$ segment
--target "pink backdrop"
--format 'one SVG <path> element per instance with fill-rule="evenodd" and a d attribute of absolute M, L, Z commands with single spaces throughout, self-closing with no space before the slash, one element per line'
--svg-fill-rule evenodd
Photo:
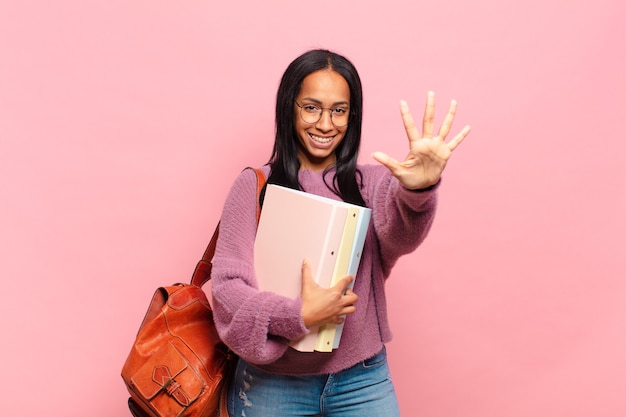
<path fill-rule="evenodd" d="M 403 415 L 425 417 L 621 417 L 626 415 L 626 268 L 624 257 L 626 199 L 623 125 L 626 118 L 626 8 L 622 0 L 573 0 L 385 2 L 262 2 L 74 0 L 0 0 L 0 149 L 2 320 L 3 416 L 126 416 L 126 395 L 119 372 L 153 291 L 158 285 L 187 280 L 218 219 L 223 200 L 232 180 L 244 166 L 265 163 L 272 145 L 274 95 L 280 75 L 291 59 L 310 47 L 329 47 L 350 56 L 361 72 L 365 88 L 364 163 L 375 149 L 402 157 L 407 150 L 397 103 L 403 97 L 421 114 L 427 89 L 437 91 L 440 110 L 452 98 L 459 100 L 458 128 L 469 122 L 474 131 L 454 156 L 445 175 L 436 225 L 423 247 L 399 263 L 387 288 L 395 338 L 388 350 Z"/>

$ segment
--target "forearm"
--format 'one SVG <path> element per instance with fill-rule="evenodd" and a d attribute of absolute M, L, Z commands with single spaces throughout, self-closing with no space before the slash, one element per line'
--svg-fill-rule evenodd
<path fill-rule="evenodd" d="M 212 294 L 216 326 L 224 342 L 238 354 L 253 363 L 268 363 L 280 357 L 287 348 L 288 341 L 300 337 L 307 332 L 301 317 L 301 307 L 299 299 L 293 300 L 270 293 L 259 292 L 256 285 L 256 279 L 254 271 L 253 248 L 256 231 L 256 178 L 252 172 L 244 172 L 234 183 L 225 204 L 220 223 L 220 234 L 213 263 L 212 278 Z"/>
<path fill-rule="evenodd" d="M 412 191 L 405 188 L 391 175 L 385 174 L 372 190 L 371 204 L 373 210 L 372 221 L 379 244 L 384 264 L 389 268 L 401 256 L 415 250 L 425 239 L 433 223 L 437 204 L 437 192 L 439 183 L 425 190 Z"/>
<path fill-rule="evenodd" d="M 270 363 L 278 359 L 284 353 L 288 346 L 289 340 L 296 339 L 307 333 L 300 316 L 301 309 L 299 300 L 293 300 L 267 292 L 260 292 L 244 283 L 241 279 L 232 278 L 214 287 L 213 294 L 215 321 L 222 340 L 236 353 L 247 361 L 260 364 Z"/>

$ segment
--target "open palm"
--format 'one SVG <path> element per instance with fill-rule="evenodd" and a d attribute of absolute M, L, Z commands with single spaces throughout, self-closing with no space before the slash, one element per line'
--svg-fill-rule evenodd
<path fill-rule="evenodd" d="M 408 189 L 414 190 L 426 188 L 437 183 L 453 151 L 470 132 L 470 126 L 466 126 L 448 142 L 444 141 L 450 132 L 456 111 L 456 101 L 452 100 L 447 113 L 438 132 L 434 136 L 434 123 L 435 101 L 434 93 L 429 91 L 423 119 L 422 132 L 421 136 L 416 126 L 408 105 L 405 101 L 401 101 L 400 106 L 401 114 L 409 142 L 409 151 L 404 161 L 401 162 L 382 152 L 376 152 L 372 154 L 373 158 L 387 167 L 396 178 Z"/>

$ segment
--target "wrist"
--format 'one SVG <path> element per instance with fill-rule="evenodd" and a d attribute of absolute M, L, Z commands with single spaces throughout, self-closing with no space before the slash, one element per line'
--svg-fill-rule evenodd
<path fill-rule="evenodd" d="M 441 178 L 439 178 L 437 182 L 428 186 L 414 189 L 410 189 L 405 187 L 408 191 L 415 192 L 426 192 L 430 191 L 434 189 L 440 184 L 441 180 Z"/>

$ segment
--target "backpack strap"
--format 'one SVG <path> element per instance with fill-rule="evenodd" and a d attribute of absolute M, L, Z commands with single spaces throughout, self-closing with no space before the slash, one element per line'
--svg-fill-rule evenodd
<path fill-rule="evenodd" d="M 201 259 L 197 264 L 191 280 L 191 284 L 201 287 L 211 279 L 212 259 L 215 252 L 219 231 L 219 221 L 212 236 L 212 237 Z M 257 177 L 257 196 L 256 200 L 257 214 L 257 224 L 260 218 L 261 209 L 260 204 L 260 196 L 266 182 L 265 176 L 261 170 L 257 168 L 249 168 L 254 170 Z"/>

